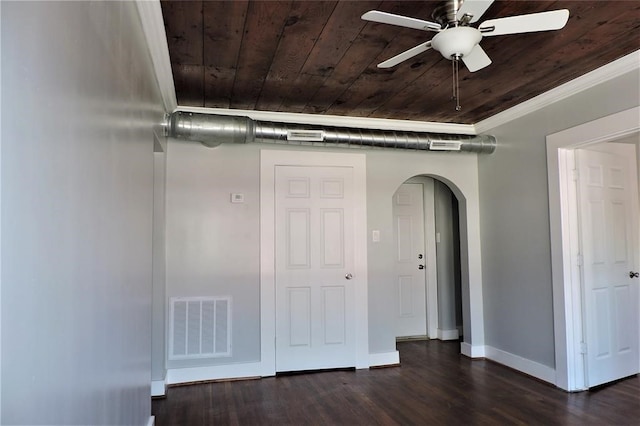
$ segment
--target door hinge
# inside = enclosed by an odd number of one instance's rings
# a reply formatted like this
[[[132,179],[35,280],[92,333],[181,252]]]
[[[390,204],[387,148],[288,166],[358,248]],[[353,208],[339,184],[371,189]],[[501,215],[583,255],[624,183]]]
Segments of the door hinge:
[[[583,266],[583,256],[580,254],[579,253],[576,257],[576,263],[579,267]]]
[[[585,342],[581,342],[580,345],[580,353],[583,354],[587,354],[587,344]]]
[[[579,179],[579,170],[577,169],[572,169],[572,178],[574,181],[578,181]]]

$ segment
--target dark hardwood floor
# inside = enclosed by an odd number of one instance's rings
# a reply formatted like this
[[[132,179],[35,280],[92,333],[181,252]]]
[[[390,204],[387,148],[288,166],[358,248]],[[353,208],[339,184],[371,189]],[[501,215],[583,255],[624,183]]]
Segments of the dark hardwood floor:
[[[458,354],[458,342],[412,341],[398,344],[402,366],[398,367],[355,371],[342,371],[302,374],[256,380],[200,384],[169,388],[166,399],[153,399],[152,409],[157,426],[174,425],[312,425],[423,425],[516,424],[557,425],[640,425],[640,378],[636,376],[592,391],[571,394],[502,366],[485,360],[471,360]]]

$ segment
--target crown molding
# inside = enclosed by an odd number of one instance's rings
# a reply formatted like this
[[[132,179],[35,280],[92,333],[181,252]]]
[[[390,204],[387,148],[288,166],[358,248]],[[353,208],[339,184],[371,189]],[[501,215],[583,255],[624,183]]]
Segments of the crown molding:
[[[370,129],[423,132],[476,135],[474,125],[448,123],[426,122],[420,121],[341,116],[294,113],[248,110],[179,106],[178,111],[211,114],[245,116],[256,120],[315,125],[322,126],[349,127]]]
[[[483,133],[514,120],[544,108],[597,85],[613,79],[631,71],[640,69],[640,49],[619,59],[557,87],[504,111],[490,117],[475,124],[475,130],[477,134]]]
[[[136,0],[136,4],[145,37],[155,71],[156,79],[158,84],[165,109],[165,111],[170,112],[174,111],[177,106],[177,101],[166,35],[160,2],[159,0]]]

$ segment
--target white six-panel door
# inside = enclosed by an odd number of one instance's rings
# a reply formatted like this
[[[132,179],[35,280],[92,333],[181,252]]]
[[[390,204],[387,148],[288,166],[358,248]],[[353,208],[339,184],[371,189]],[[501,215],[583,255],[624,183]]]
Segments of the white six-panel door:
[[[397,337],[420,336],[427,336],[426,301],[426,263],[424,223],[423,185],[418,183],[404,183],[396,192],[393,197],[393,211],[395,250],[396,281],[395,285],[396,303],[395,333]],[[424,269],[418,269],[421,264]]]
[[[637,198],[637,181],[629,160],[635,161],[634,157],[582,149],[576,151],[583,272],[582,273],[588,386],[592,387],[638,373],[640,367],[639,354],[640,318],[639,308],[638,279],[630,278],[629,273],[637,267],[634,257],[634,246],[637,237],[633,220],[638,221]]]
[[[348,167],[313,167],[277,166],[275,174],[276,304],[276,371],[294,371],[346,367],[354,366],[356,357],[355,330],[355,289],[351,277],[354,272],[353,205],[353,169]]]

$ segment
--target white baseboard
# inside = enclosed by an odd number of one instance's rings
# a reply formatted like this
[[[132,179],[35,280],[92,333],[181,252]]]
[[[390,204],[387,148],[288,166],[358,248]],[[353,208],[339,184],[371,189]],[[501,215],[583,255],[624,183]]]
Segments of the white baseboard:
[[[166,387],[165,380],[159,380],[157,381],[152,381],[151,384],[151,395],[152,397],[163,396],[166,394]]]
[[[485,346],[485,354],[486,358],[514,369],[544,381],[555,385],[556,377],[555,369],[504,351],[490,346]]]
[[[203,381],[229,379],[235,379],[257,377],[262,377],[264,369],[261,362],[255,362],[251,363],[241,363],[213,366],[169,369],[167,372],[166,381],[166,385]]]
[[[459,338],[459,334],[458,329],[454,329],[448,330],[437,329],[437,338],[440,340],[456,340]]]
[[[472,358],[481,358],[485,357],[485,345],[479,345],[473,346],[470,344],[462,341],[461,346],[461,353],[466,356]]]
[[[155,424],[155,416],[150,416],[147,423],[147,426],[154,426]]]
[[[152,393],[155,386],[164,390],[164,384],[168,385],[213,380],[234,379],[258,377],[263,377],[265,369],[261,362],[255,362],[253,363],[242,363],[214,366],[199,367],[179,368],[168,369],[165,381],[152,382]],[[398,365],[400,362],[398,351],[369,354],[369,367],[392,365]]]
[[[165,381],[156,381],[152,382],[152,396],[159,396],[164,395],[164,389],[165,385],[169,385],[202,381],[245,378],[258,377],[264,376],[264,366],[259,362],[252,363],[243,363],[213,366],[168,369]],[[391,352],[369,354],[369,367],[393,365],[400,365],[399,351],[393,351]],[[154,394],[155,389],[163,393]]]
[[[400,364],[399,353],[398,351],[392,351],[394,352],[376,353],[369,354],[369,366],[371,367],[391,365],[396,365]]]

